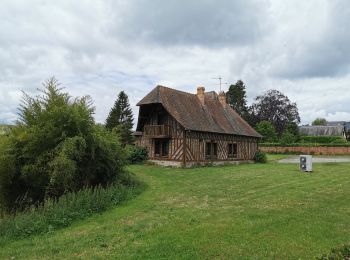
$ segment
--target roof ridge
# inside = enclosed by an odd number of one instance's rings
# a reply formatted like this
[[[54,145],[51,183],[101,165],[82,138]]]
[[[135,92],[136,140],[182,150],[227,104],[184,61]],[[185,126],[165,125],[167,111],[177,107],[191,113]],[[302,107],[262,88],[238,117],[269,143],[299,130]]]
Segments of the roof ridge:
[[[164,88],[178,92],[180,92],[184,94],[195,95],[197,94],[193,93],[192,93],[180,90],[174,88],[161,85],[157,85],[157,87],[161,87]],[[207,93],[209,92],[204,92]]]
[[[164,88],[167,89],[178,92],[185,94],[193,95],[196,96],[196,93],[192,93],[180,90],[170,87],[162,85],[157,85],[156,87]],[[207,95],[214,94],[217,96],[219,96],[219,94],[214,90],[210,90],[212,91],[207,91],[203,92]]]

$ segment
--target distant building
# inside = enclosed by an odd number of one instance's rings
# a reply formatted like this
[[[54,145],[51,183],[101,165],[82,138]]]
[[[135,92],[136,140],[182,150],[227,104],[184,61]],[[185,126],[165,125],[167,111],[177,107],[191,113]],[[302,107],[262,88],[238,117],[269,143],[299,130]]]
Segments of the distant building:
[[[344,125],[344,129],[346,137],[347,140],[350,141],[350,122],[346,122]]]
[[[347,121],[327,121],[327,126],[344,126],[346,122]]]
[[[299,132],[301,135],[308,136],[340,136],[345,138],[346,137],[345,132],[344,125],[336,125],[334,126],[300,126],[299,128]]]

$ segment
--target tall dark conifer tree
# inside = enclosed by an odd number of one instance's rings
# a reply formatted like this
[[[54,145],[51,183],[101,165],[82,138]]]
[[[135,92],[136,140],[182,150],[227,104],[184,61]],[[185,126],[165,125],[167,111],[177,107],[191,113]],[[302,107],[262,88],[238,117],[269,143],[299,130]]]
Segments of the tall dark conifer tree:
[[[113,106],[106,120],[105,125],[107,129],[111,129],[115,128],[120,135],[122,144],[124,145],[131,144],[133,140],[132,136],[133,118],[132,110],[131,110],[129,102],[128,97],[124,91],[121,91],[118,96],[118,97]]]
[[[246,87],[242,80],[238,80],[234,85],[230,85],[228,92],[226,94],[228,104],[240,115],[244,118],[246,119],[248,109],[247,105],[246,96],[246,91],[245,89]]]

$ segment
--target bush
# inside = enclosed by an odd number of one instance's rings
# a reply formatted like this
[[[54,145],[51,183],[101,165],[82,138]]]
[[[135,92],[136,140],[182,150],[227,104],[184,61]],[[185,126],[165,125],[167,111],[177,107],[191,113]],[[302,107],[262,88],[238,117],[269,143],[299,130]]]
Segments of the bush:
[[[296,136],[291,133],[288,131],[287,131],[283,133],[280,139],[280,143],[283,145],[287,145],[295,142],[296,140]]]
[[[1,145],[6,152],[0,154],[0,204],[9,212],[17,211],[42,202],[49,198],[57,198],[66,193],[75,192],[84,187],[93,187],[99,185],[106,186],[123,178],[123,167],[125,163],[125,154],[119,143],[119,139],[115,132],[109,132],[102,126],[96,125],[93,118],[94,109],[91,105],[92,102],[89,97],[85,97],[72,99],[67,93],[63,93],[56,80],[52,79],[45,83],[45,88],[40,96],[32,97],[24,95],[19,114],[20,118],[19,122],[13,127],[7,141]]]
[[[258,151],[255,153],[254,160],[257,163],[265,163],[267,162],[267,158],[266,153],[261,151]]]
[[[322,255],[323,256],[316,259],[323,260],[335,260],[350,259],[350,245],[343,245],[336,248],[332,249],[330,253]]]
[[[262,135],[263,136],[262,140],[265,141],[275,141],[277,138],[276,130],[275,129],[271,122],[267,121],[260,121],[256,126],[256,131]]]
[[[127,161],[129,164],[133,164],[142,162],[148,159],[148,151],[146,147],[144,147],[128,145],[129,146],[126,146]]]
[[[9,135],[9,134],[11,130],[11,126],[9,125],[0,125],[0,138],[1,136],[5,136]]]
[[[35,234],[47,233],[69,225],[74,221],[85,218],[93,214],[102,212],[111,207],[118,205],[124,200],[132,198],[141,192],[144,186],[132,179],[128,186],[121,184],[114,184],[106,187],[98,186],[91,188],[86,188],[76,192],[66,194],[57,199],[48,198],[41,204],[37,207],[33,206],[29,208],[25,211],[21,212],[14,216],[8,217],[0,222],[0,242],[10,239],[17,239],[26,237]]]

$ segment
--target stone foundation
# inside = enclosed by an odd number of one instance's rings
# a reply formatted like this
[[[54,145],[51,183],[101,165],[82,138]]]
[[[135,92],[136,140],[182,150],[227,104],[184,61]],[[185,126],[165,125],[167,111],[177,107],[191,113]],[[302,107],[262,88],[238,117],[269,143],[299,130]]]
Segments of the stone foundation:
[[[254,163],[254,161],[252,160],[244,160],[246,161],[240,160],[242,161],[222,161],[202,162],[186,162],[186,168],[190,168],[195,167],[213,165],[213,166],[228,165],[236,165],[250,163]],[[178,168],[183,167],[183,163],[180,161],[157,160],[156,160],[149,160],[147,161],[153,164],[165,167],[174,167]]]

